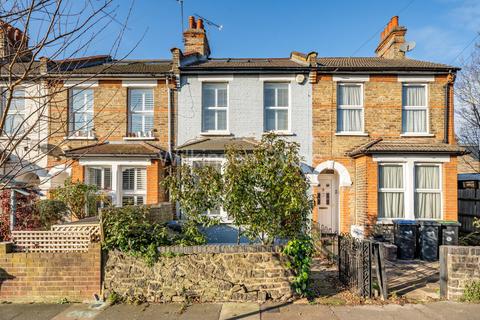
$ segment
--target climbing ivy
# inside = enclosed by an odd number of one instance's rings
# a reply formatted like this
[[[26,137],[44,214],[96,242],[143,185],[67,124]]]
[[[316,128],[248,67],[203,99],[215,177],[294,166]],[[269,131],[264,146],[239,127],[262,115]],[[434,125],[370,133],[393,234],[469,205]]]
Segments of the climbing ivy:
[[[304,236],[306,237],[290,240],[284,248],[283,253],[289,257],[289,261],[287,262],[287,266],[293,273],[295,278],[292,285],[298,295],[308,295],[308,286],[310,275],[310,271],[313,253],[314,253],[314,247],[312,239],[310,237]]]

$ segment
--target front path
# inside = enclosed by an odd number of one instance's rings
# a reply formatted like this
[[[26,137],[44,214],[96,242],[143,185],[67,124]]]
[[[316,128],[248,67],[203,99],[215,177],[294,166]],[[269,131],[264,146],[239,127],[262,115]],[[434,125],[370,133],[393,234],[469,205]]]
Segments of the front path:
[[[221,319],[266,320],[283,319],[287,320],[302,319],[316,319],[355,320],[384,319],[413,320],[417,319],[464,320],[480,319],[480,304],[470,304],[447,302],[435,302],[426,304],[410,304],[403,306],[392,304],[381,306],[374,305],[354,306],[330,306],[324,305],[290,304],[279,305],[267,304],[262,305],[254,304],[196,304],[189,306],[184,306],[180,304],[122,305],[117,305],[99,309],[93,309],[86,305],[77,304],[71,305],[58,305],[36,304],[25,305],[19,304],[0,304],[0,320],[20,320],[25,319],[48,320],[101,320],[168,319],[186,319],[216,320]]]

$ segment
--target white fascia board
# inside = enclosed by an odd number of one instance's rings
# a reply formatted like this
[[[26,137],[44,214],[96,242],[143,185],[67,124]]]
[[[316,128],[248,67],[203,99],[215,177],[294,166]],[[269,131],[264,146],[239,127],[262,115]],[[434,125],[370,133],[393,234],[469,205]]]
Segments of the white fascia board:
[[[450,156],[441,154],[407,154],[403,155],[395,154],[379,154],[377,155],[373,155],[373,161],[380,162],[406,162],[410,161],[419,162],[430,162],[441,163],[450,162]]]
[[[271,82],[280,81],[287,82],[294,81],[296,76],[293,74],[291,75],[259,75],[259,81],[267,82],[268,81],[273,81]]]
[[[82,165],[88,165],[109,166],[113,165],[126,166],[147,166],[152,164],[151,160],[127,159],[116,159],[108,158],[110,159],[100,158],[83,158],[79,160],[79,164]]]
[[[233,75],[229,76],[198,76],[197,79],[200,82],[229,82],[233,81]]]
[[[72,87],[85,88],[98,87],[98,80],[68,80],[64,82],[64,87]]]
[[[422,82],[420,83],[429,82],[433,82],[436,80],[435,79],[434,75],[398,75],[398,82]]]
[[[158,83],[157,80],[122,80],[122,87],[135,87],[139,88],[150,87],[156,87]]]
[[[333,77],[333,81],[336,82],[368,82],[370,79],[369,75],[355,75],[343,74],[341,75],[334,75]]]

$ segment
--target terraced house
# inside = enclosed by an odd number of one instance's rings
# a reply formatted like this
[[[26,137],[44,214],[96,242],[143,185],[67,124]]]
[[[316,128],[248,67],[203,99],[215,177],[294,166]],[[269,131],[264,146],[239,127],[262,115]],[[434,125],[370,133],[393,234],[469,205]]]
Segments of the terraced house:
[[[213,58],[202,20],[190,17],[188,29],[184,33],[184,49],[172,48],[172,60],[140,60],[116,61],[108,56],[88,57],[59,62],[44,60],[49,88],[65,88],[49,104],[49,154],[47,167],[49,182],[45,189],[55,187],[69,177],[89,183],[108,191],[115,205],[136,204],[156,204],[168,199],[159,184],[174,158],[195,166],[214,165],[221,171],[226,147],[232,145],[248,150],[253,149],[264,133],[273,132],[285,139],[299,143],[303,170],[309,180],[315,203],[312,219],[320,227],[329,231],[364,233],[377,224],[389,223],[394,219],[424,219],[457,220],[457,157],[465,151],[456,145],[454,131],[453,85],[458,67],[407,58],[406,28],[399,25],[397,16],[392,18],[382,33],[374,57],[325,57],[315,52],[305,53],[293,52],[287,58]],[[228,213],[219,209],[208,213],[229,223]]]
[[[185,53],[173,48],[173,66],[181,80],[178,90],[178,124],[176,132],[176,149],[182,156],[183,161],[197,165],[216,165],[220,169],[226,145],[233,145],[248,149],[265,133],[272,131],[285,138],[299,143],[304,172],[308,175],[316,202],[312,218],[321,228],[335,232],[363,232],[378,223],[391,223],[392,219],[457,219],[456,157],[464,152],[456,145],[453,123],[453,84],[458,68],[441,64],[410,59],[405,56],[407,50],[405,36],[407,29],[399,25],[397,16],[392,18],[383,32],[374,57],[323,57],[314,52],[306,54],[294,52],[287,58],[211,58],[208,40],[201,21],[196,21],[191,16],[188,30],[184,33]],[[220,210],[212,213],[228,221],[228,214]]]

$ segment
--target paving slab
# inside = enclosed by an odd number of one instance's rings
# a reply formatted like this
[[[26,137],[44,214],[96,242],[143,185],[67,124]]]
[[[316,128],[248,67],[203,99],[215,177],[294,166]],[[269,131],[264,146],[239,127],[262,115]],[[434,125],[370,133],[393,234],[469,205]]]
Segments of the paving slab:
[[[422,311],[427,314],[431,314],[436,316],[435,320],[436,319],[444,320],[476,320],[480,319],[480,304],[462,303],[450,302],[445,301],[441,302],[438,302],[421,305]]]
[[[67,304],[0,304],[0,320],[29,320],[33,319],[38,320],[49,320],[71,306]]]
[[[292,304],[281,306],[275,308],[262,308],[262,312],[261,317],[262,320],[290,320],[303,319],[328,320],[335,319],[332,311],[329,306],[319,305],[310,305]]]
[[[63,311],[52,318],[52,320],[89,320],[93,319],[98,315],[105,309],[109,306],[105,303],[99,302],[100,303],[84,304],[73,304]]]
[[[232,320],[236,319],[249,320],[260,320],[260,308],[259,304],[255,303],[224,303],[222,306],[221,312],[218,320]]]
[[[172,319],[191,320],[203,319],[208,320],[218,320],[222,305],[220,304],[196,304],[188,306],[180,304],[145,304],[143,305],[113,305],[106,309],[100,314],[93,319],[98,320],[135,320],[140,319],[144,320],[157,319],[168,320]]]

